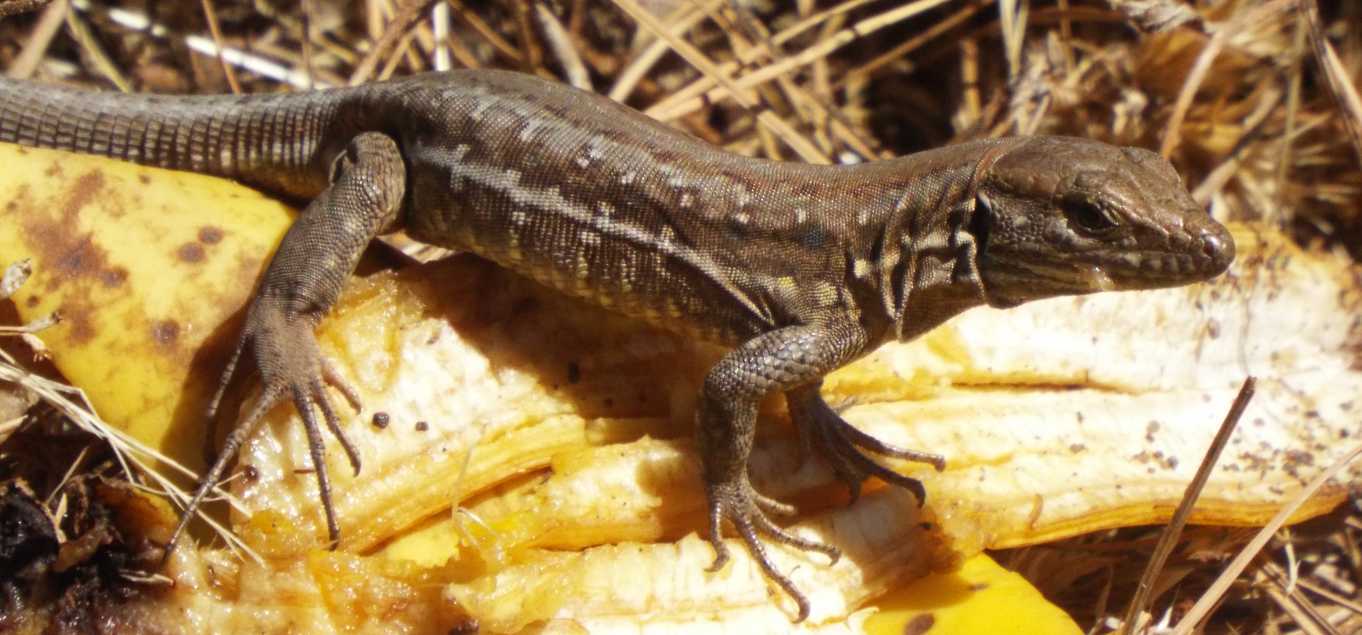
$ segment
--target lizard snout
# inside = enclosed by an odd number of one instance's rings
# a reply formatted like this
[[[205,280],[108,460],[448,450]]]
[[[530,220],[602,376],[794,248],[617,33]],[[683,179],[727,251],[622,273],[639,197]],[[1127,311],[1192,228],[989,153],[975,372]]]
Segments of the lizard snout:
[[[1212,220],[1199,233],[1198,237],[1201,248],[1201,252],[1204,257],[1204,271],[1213,276],[1224,272],[1233,260],[1236,252],[1234,240],[1227,229],[1219,223]]]

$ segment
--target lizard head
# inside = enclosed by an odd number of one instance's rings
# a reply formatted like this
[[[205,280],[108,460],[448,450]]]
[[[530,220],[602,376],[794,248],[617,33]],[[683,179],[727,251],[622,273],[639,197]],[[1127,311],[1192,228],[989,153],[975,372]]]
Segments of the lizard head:
[[[1037,298],[1104,291],[1170,287],[1206,280],[1226,271],[1236,250],[1231,234],[1192,199],[1172,165],[1154,152],[1138,148],[1121,148],[1086,139],[1058,137],[1036,137],[1018,140],[976,177],[973,214],[968,229],[977,244],[978,271],[990,305],[1009,306]]]

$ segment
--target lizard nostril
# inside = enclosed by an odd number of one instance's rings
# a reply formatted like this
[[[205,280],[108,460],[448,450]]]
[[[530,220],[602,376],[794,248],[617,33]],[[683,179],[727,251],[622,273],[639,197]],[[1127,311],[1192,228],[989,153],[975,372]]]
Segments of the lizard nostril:
[[[1224,271],[1233,259],[1235,252],[1235,247],[1232,239],[1224,228],[1218,225],[1213,228],[1201,231],[1201,250],[1207,259],[1210,265],[1209,269],[1213,270],[1217,273]]]
[[[1223,244],[1219,237],[1213,234],[1203,235],[1203,253],[1214,261],[1223,250]]]

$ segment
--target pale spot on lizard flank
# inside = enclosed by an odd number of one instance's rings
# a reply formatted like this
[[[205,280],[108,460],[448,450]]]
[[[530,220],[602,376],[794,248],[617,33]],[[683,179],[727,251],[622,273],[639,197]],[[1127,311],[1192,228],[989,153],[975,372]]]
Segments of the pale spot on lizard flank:
[[[736,202],[737,207],[742,208],[747,207],[751,201],[751,193],[744,187],[740,185],[737,187]]]
[[[590,161],[600,161],[604,156],[604,140],[599,137],[594,137],[588,141],[586,149],[586,158]]]
[[[531,118],[527,118],[519,134],[520,141],[525,142],[531,141],[540,123],[537,119]]]
[[[776,278],[776,291],[781,297],[792,298],[797,296],[799,291],[799,283],[791,276],[780,276]]]
[[[591,160],[586,156],[578,156],[574,162],[581,168],[585,168],[589,167]]]
[[[610,203],[606,201],[599,201],[596,205],[596,213],[599,218],[610,218],[616,211],[614,206]]]
[[[864,259],[856,259],[853,264],[853,273],[856,278],[865,278],[871,273],[871,263]]]
[[[751,219],[750,215],[744,212],[738,212],[732,216],[732,221],[736,224],[740,226],[745,226],[749,223]]]
[[[620,178],[620,182],[624,185],[628,185],[632,184],[635,180],[637,175],[636,171],[631,170],[624,173]]]
[[[522,210],[515,210],[510,214],[510,219],[517,228],[524,227],[528,222],[529,218],[529,214]]]
[[[883,270],[891,270],[898,265],[901,257],[901,252],[891,249],[890,251],[882,255],[880,259],[880,265]]]
[[[826,307],[835,306],[841,298],[840,290],[838,286],[824,280],[816,281],[812,286],[812,295],[819,306]],[[810,291],[805,284],[806,292]]]
[[[857,224],[863,226],[869,224],[871,217],[870,213],[868,209],[861,209],[857,211],[856,218]]]
[[[511,228],[506,233],[508,238],[505,251],[508,258],[513,262],[521,262],[523,258],[523,253],[521,249],[522,239],[522,229],[521,224]],[[516,210],[512,213],[513,217],[517,214],[525,216],[525,212]]]
[[[590,262],[587,256],[587,251],[584,247],[576,250],[576,257],[573,268],[573,272],[577,285],[578,291],[589,291],[589,283],[591,272]],[[586,235],[583,235],[583,239],[586,240]],[[599,242],[599,236],[596,241]]]
[[[469,118],[475,122],[480,122],[484,119],[486,112],[492,107],[493,99],[479,99],[474,101],[475,105],[469,113]]]
[[[671,248],[676,237],[676,232],[671,226],[663,226],[658,233],[659,239],[659,244],[665,251]]]
[[[679,206],[684,209],[691,207],[694,198],[692,194],[688,192],[682,192],[679,202]]]
[[[808,219],[808,215],[807,211],[803,208],[795,208],[795,218],[796,224],[801,224],[805,223]]]

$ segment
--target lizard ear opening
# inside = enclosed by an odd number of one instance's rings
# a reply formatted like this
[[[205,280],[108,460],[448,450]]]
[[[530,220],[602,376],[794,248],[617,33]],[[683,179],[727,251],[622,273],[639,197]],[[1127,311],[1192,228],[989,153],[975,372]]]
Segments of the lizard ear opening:
[[[986,195],[981,192],[976,194],[974,209],[968,224],[967,231],[973,236],[977,254],[982,254],[987,251],[989,244],[990,232],[994,219],[995,212],[991,202]]]

